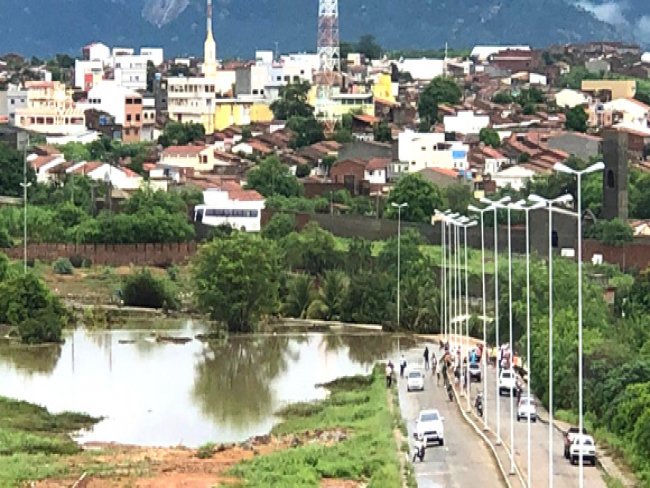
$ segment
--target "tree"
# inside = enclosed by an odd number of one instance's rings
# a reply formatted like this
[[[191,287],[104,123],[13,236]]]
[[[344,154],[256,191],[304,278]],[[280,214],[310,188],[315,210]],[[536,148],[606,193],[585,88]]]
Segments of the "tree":
[[[507,92],[497,92],[492,98],[492,102],[499,104],[504,104],[502,105],[513,103],[514,99],[511,93]]]
[[[290,279],[287,289],[285,300],[281,308],[283,313],[290,317],[303,319],[307,316],[307,312],[314,298],[314,286],[312,278],[306,274],[298,274]]]
[[[496,148],[500,147],[501,141],[499,135],[497,131],[491,128],[486,128],[481,129],[479,133],[479,140],[486,145],[491,147]]]
[[[390,193],[387,204],[387,217],[397,219],[398,210],[392,206],[392,203],[408,203],[408,207],[402,208],[401,213],[402,219],[415,222],[429,222],[436,208],[442,208],[443,200],[441,193],[438,187],[427,181],[419,174],[409,174],[401,178]]]
[[[366,58],[370,60],[375,59],[380,59],[382,52],[382,48],[376,41],[375,36],[368,34],[366,34],[361,36],[359,40],[354,47],[357,52],[363,54]]]
[[[347,297],[349,282],[347,275],[343,272],[338,270],[332,270],[325,273],[321,286],[316,296],[310,305],[307,311],[308,318],[318,318],[326,320],[336,320],[340,318],[342,314],[345,301]]]
[[[190,122],[185,123],[170,121],[165,126],[158,140],[159,144],[165,147],[176,145],[186,145],[192,142],[204,140],[205,136],[205,129],[202,124]]]
[[[607,245],[617,246],[621,246],[626,243],[633,241],[634,235],[632,229],[628,223],[621,220],[621,219],[616,218],[611,220],[600,220],[593,224],[588,230],[587,236],[593,238]]]
[[[588,115],[582,106],[578,105],[576,107],[570,108],[566,110],[566,117],[565,128],[571,131],[582,132],[582,133],[586,132],[587,128]]]
[[[148,268],[144,268],[136,272],[125,277],[122,282],[122,292],[125,305],[150,308],[177,309],[181,306],[177,296],[177,292],[170,280],[164,277],[155,277]]]
[[[473,194],[470,185],[460,184],[453,184],[448,186],[444,190],[444,197],[446,201],[446,208],[450,209],[454,212],[462,213],[467,210],[468,205],[472,202]]]
[[[50,342],[60,342],[62,329],[66,315],[65,309],[58,299],[50,293],[44,282],[31,273],[16,273],[8,277],[0,286],[0,323],[5,323],[17,327],[22,342],[32,344]]]
[[[0,142],[0,196],[11,196],[15,197],[22,196],[23,190],[20,185],[23,183],[23,172],[24,166],[23,157],[20,153],[4,143]],[[27,164],[27,182],[35,184],[36,180],[35,171]]]
[[[59,147],[62,152],[65,159],[70,162],[76,162],[87,161],[91,159],[91,154],[88,145],[78,142],[69,142]]]
[[[423,257],[419,247],[423,243],[421,235],[416,231],[412,229],[407,229],[402,231],[401,240],[396,236],[392,237],[385,242],[377,258],[377,268],[390,273],[392,284],[396,287],[396,275],[398,248],[399,247],[400,264],[402,273],[408,273],[410,268]]]
[[[212,319],[225,323],[231,332],[253,332],[261,316],[273,312],[277,305],[280,271],[280,255],[276,244],[255,234],[236,232],[230,237],[212,241],[200,247],[192,266],[196,300],[201,309],[209,313]]]
[[[437,109],[439,104],[444,103],[455,104],[459,103],[462,97],[462,92],[456,83],[452,78],[444,77],[438,77],[433,79],[421,94],[418,104],[418,113],[421,120],[426,122],[430,125],[433,124],[437,117]]]
[[[254,168],[250,170],[247,176],[247,188],[256,190],[265,197],[268,197],[277,195],[287,197],[296,197],[302,195],[302,187],[296,177],[292,175],[288,167],[281,162],[276,156],[269,156]]]
[[[324,140],[324,134],[323,127],[319,121],[315,119],[313,115],[307,116],[293,116],[288,119],[286,126],[286,128],[292,131],[294,135],[290,143],[291,147],[295,149],[313,144]]]
[[[293,215],[286,213],[275,213],[264,227],[262,230],[262,235],[266,238],[276,240],[283,238],[295,230],[295,218]]]
[[[375,125],[373,130],[374,134],[374,140],[378,142],[392,142],[393,140],[392,135],[392,131],[389,125],[384,121],[383,121]]]
[[[351,276],[348,292],[343,304],[343,320],[350,322],[361,323],[371,323],[380,324],[385,322],[389,319],[388,315],[389,305],[391,303],[393,291],[393,283],[386,273],[373,273],[366,271],[362,271]]]
[[[338,268],[342,261],[342,254],[337,248],[337,244],[333,234],[323,229],[314,222],[309,222],[300,233],[293,233],[287,236],[282,242],[282,246],[285,252],[288,262],[292,268],[303,270],[312,275],[323,275],[326,271]]]
[[[307,118],[313,116],[313,108],[307,102],[308,95],[311,88],[307,80],[295,83],[290,83],[282,87],[279,94],[280,98],[274,101],[270,107],[276,120],[288,120],[293,117],[298,117]]]

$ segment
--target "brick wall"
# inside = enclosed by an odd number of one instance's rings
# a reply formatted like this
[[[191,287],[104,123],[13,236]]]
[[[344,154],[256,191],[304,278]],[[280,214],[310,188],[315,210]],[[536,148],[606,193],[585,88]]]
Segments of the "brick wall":
[[[644,270],[650,266],[650,239],[645,238],[636,238],[635,242],[621,246],[608,246],[594,240],[585,240],[583,243],[583,261],[591,261],[594,254],[599,254],[603,256],[603,261],[609,263],[618,265],[622,270]]]
[[[186,243],[158,244],[90,244],[77,245],[73,244],[30,244],[27,249],[28,259],[36,259],[47,262],[52,262],[61,257],[71,258],[77,256],[90,260],[93,265],[127,266],[131,264],[141,266],[166,266],[172,264],[181,264],[196,253],[197,244],[193,242]],[[0,250],[12,259],[23,259],[23,247],[12,248]]]

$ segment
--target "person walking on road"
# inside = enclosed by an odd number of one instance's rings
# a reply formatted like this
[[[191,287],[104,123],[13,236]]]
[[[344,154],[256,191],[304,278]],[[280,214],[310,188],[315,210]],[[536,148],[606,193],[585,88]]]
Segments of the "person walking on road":
[[[432,353],[431,358],[431,364],[432,376],[436,374],[437,364],[438,364],[438,360],[435,354],[436,353]]]
[[[385,371],[386,381],[386,385],[389,389],[392,385],[392,379],[393,369],[390,362],[386,365]]]
[[[441,371],[444,364],[444,359],[440,359],[437,363],[435,367],[436,381],[436,385],[440,387]]]
[[[425,346],[425,349],[423,354],[424,358],[425,371],[429,369],[429,351],[428,346]]]
[[[406,368],[407,364],[407,362],[403,354],[402,355],[400,361],[400,377],[403,378],[404,376],[404,372]]]

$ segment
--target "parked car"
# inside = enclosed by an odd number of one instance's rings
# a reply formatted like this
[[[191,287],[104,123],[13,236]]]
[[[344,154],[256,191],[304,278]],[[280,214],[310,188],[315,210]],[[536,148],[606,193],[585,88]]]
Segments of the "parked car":
[[[515,394],[517,387],[517,383],[515,371],[511,369],[503,369],[500,374],[498,383],[499,391],[500,396],[506,393],[509,395]]]
[[[575,426],[571,426],[564,434],[564,457],[569,460],[570,454],[570,447],[573,441],[574,436],[579,433],[579,428]],[[586,435],[588,434],[587,430],[583,427],[583,434]]]
[[[582,453],[583,461],[584,465],[588,462],[595,466],[596,462],[596,452],[594,440],[592,436],[584,434],[581,435],[576,433],[573,438],[570,448],[570,460],[571,464],[579,464],[580,453]]]
[[[517,421],[520,421],[522,419],[527,419],[530,417],[531,422],[536,422],[538,417],[537,416],[536,403],[534,398],[528,397],[522,397],[518,403],[517,414]]]
[[[414,436],[425,443],[426,446],[432,445],[437,443],[442,447],[444,444],[444,426],[443,424],[444,418],[440,416],[439,411],[434,409],[420,411],[415,427]]]
[[[482,376],[482,371],[481,366],[478,362],[474,362],[469,364],[469,377],[470,381],[474,381],[481,382]]]
[[[424,390],[425,376],[423,371],[419,369],[415,369],[408,372],[407,377],[407,391],[411,391],[415,390],[422,391]]]

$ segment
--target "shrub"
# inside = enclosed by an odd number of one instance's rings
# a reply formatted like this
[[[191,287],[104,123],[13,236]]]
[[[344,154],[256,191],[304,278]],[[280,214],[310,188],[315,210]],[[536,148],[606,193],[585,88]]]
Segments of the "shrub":
[[[9,248],[13,247],[13,242],[9,233],[7,229],[5,228],[0,228],[0,248]]]
[[[215,454],[216,450],[216,445],[213,443],[206,443],[198,448],[196,455],[199,459],[209,459]]]
[[[170,265],[166,270],[167,276],[171,281],[176,282],[178,281],[179,275],[179,271],[180,273],[178,266],[174,265]]]
[[[53,264],[53,269],[56,274],[63,275],[73,275],[73,266],[71,262],[68,258],[62,257],[56,260]]]
[[[82,256],[78,255],[74,255],[69,258],[70,262],[74,268],[81,268],[83,265],[84,259]]]
[[[122,292],[125,305],[153,308],[178,309],[180,305],[175,288],[168,278],[160,278],[153,276],[149,270],[145,268],[124,278]]]

